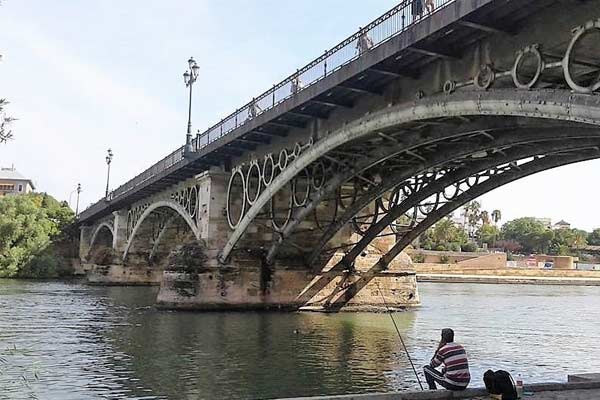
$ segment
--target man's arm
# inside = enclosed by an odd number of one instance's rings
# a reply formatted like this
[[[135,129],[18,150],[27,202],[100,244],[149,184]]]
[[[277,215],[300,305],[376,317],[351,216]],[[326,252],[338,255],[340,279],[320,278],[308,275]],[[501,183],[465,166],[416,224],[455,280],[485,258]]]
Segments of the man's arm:
[[[441,342],[440,342],[439,346],[434,355],[434,356],[431,361],[430,364],[433,368],[435,368],[439,366],[444,362],[443,358],[440,354],[440,352],[441,348],[446,344]]]

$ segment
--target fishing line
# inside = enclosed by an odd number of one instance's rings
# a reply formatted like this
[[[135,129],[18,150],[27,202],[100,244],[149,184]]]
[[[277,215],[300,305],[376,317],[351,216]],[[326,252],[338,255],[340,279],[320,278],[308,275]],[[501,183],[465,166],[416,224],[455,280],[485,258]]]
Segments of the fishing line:
[[[379,283],[376,279],[375,281],[377,287],[383,301],[385,307],[392,321],[398,336],[400,340],[415,375],[422,391],[424,389],[420,379],[410,355],[397,325],[393,316],[392,312],[388,306],[386,301],[380,288]]]

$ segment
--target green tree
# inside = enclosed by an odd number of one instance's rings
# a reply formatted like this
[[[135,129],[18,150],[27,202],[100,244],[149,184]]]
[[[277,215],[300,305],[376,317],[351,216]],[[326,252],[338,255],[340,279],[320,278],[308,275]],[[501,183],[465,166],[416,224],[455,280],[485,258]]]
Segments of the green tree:
[[[600,228],[596,228],[589,234],[587,240],[588,244],[597,246],[600,245]]]
[[[60,261],[55,258],[51,243],[65,239],[64,233],[73,221],[73,212],[47,194],[30,194],[18,196],[5,196],[0,198],[0,277],[8,277],[23,276],[23,271],[28,271],[28,275],[38,276],[36,271],[43,265],[47,265],[49,270],[55,270]]]
[[[573,238],[572,247],[575,249],[579,249],[583,248],[588,245],[587,241],[589,236],[588,232],[578,229],[572,229],[573,233]]]
[[[483,245],[484,243],[491,247],[493,247],[500,236],[500,230],[496,226],[488,224],[484,224],[476,231],[476,236],[479,242]]]
[[[492,210],[491,217],[495,225],[501,220],[502,216],[501,211],[498,209]]]
[[[466,233],[462,228],[457,226],[450,218],[444,218],[438,222],[435,226],[426,231],[422,238],[423,248],[433,250],[454,250],[456,251],[460,250],[461,246],[468,242],[468,237]]]
[[[515,241],[521,245],[524,252],[533,253],[544,253],[548,252],[554,238],[554,232],[548,228],[542,223],[531,217],[525,217],[513,220],[504,224],[501,231],[504,239]]]
[[[464,206],[465,217],[466,221],[466,226],[467,224],[469,234],[473,236],[475,234],[478,224],[482,217],[481,204],[477,201],[471,201]]]
[[[551,253],[558,255],[571,255],[575,253],[575,250],[583,248],[587,245],[587,241],[588,233],[585,231],[577,229],[559,229],[554,231],[554,236],[551,247]]]

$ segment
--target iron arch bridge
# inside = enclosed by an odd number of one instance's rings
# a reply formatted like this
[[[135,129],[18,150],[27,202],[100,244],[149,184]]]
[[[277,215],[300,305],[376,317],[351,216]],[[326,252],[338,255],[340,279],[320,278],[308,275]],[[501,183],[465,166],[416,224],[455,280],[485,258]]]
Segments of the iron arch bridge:
[[[494,189],[536,173],[574,163],[600,158],[600,19],[587,20],[600,1],[542,0],[527,5],[511,0],[442,1],[438,10],[422,23],[413,22],[365,53],[359,52],[332,73],[326,63],[355,44],[366,31],[359,32],[264,95],[259,101],[273,100],[268,110],[243,118],[243,108],[195,139],[195,154],[173,153],[83,213],[82,258],[111,241],[117,264],[158,265],[170,273],[160,277],[159,303],[190,307],[200,304],[212,309],[231,305],[300,306],[319,302],[334,310],[348,305],[367,286],[379,294],[383,277],[399,284],[383,290],[389,302],[393,302],[401,285],[409,288],[403,303],[419,302],[413,272],[395,268],[403,250],[432,225],[466,203]],[[189,278],[189,268],[167,266],[167,258],[192,242],[199,248],[190,252],[203,261],[194,267],[196,276]],[[368,26],[367,33],[373,35],[408,9],[411,1],[404,2]],[[324,74],[277,102],[278,93],[290,83],[316,72]],[[553,16],[559,28],[546,32],[535,27]],[[576,27],[564,14],[578,21]]]

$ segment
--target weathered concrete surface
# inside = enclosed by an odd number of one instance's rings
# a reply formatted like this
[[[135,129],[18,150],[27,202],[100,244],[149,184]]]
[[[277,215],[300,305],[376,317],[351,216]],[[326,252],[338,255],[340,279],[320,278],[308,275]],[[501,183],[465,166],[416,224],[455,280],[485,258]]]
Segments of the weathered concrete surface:
[[[381,393],[350,395],[307,397],[292,398],[287,400],[402,400],[440,400],[459,399],[482,400],[489,400],[490,396],[485,389],[468,389],[461,392],[454,392],[445,390],[429,391],[411,391],[388,393]],[[525,392],[529,392],[533,394],[524,397],[524,399],[545,400],[596,400],[600,399],[600,381],[591,381],[589,382],[563,383],[533,384],[525,386]]]
[[[329,268],[343,256],[339,253],[331,259],[328,266],[318,273],[303,268],[295,269],[282,267],[269,269],[250,258],[244,262],[238,259],[236,265],[228,268],[220,267],[206,267],[196,272],[183,272],[169,266],[163,275],[157,302],[159,306],[167,308],[205,310],[230,309],[302,309],[308,311],[383,311],[386,304],[396,310],[420,305],[415,273],[409,257],[404,254],[399,256],[387,271],[375,273],[368,271],[376,259],[374,255],[367,255],[357,262],[355,272],[330,272]]]
[[[138,266],[132,267],[121,265],[102,265],[86,264],[85,268],[88,284],[93,285],[133,286],[159,286],[162,278],[162,271],[155,268]]]

